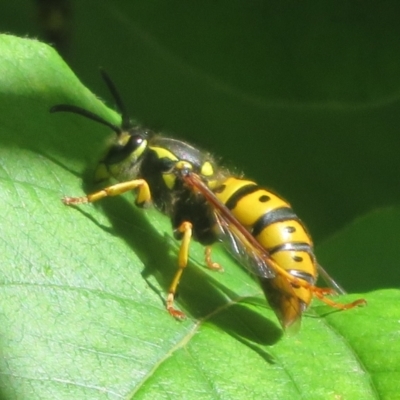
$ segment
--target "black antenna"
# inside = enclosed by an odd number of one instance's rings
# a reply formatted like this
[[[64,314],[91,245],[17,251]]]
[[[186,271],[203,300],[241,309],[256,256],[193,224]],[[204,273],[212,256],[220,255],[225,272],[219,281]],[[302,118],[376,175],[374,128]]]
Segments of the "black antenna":
[[[102,67],[101,69],[100,67],[100,72],[102,77],[111,93],[117,106],[122,118],[121,125],[122,130],[125,131],[132,129],[132,125],[128,114],[127,114],[125,106],[116,87],[114,83],[109,76]]]
[[[113,97],[116,104],[119,112],[121,115],[121,126],[115,125],[105,120],[101,117],[91,112],[80,107],[66,104],[61,104],[53,106],[50,110],[51,113],[58,112],[69,112],[81,115],[85,117],[100,123],[112,129],[119,136],[123,131],[128,131],[132,128],[132,124],[128,115],[126,111],[125,106],[115,85],[109,76],[102,67],[100,69],[101,75]]]
[[[120,127],[109,122],[104,119],[96,114],[77,106],[65,104],[60,104],[54,106],[49,109],[50,113],[61,112],[68,112],[78,114],[83,116],[87,118],[100,123],[110,128],[119,136],[123,131],[123,127]]]

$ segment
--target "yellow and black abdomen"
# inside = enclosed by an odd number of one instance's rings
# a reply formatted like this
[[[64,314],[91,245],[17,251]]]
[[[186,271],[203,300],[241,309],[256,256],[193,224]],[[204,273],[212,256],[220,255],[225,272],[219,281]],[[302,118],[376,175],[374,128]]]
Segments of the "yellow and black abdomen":
[[[217,197],[232,213],[236,218],[256,239],[267,251],[272,259],[282,268],[297,278],[304,280],[313,285],[316,280],[317,273],[312,241],[304,226],[286,201],[270,191],[260,187],[252,181],[229,177],[214,191]],[[302,303],[304,310],[312,300],[312,291],[303,287],[293,287],[295,294]]]

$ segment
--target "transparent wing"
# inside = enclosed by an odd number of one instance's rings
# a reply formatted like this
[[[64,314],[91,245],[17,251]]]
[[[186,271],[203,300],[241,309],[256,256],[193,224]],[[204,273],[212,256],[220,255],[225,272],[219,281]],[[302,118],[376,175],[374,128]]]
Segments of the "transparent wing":
[[[258,249],[252,246],[241,233],[241,228],[238,229],[237,226],[225,220],[218,207],[214,210],[217,223],[218,236],[225,248],[238,262],[252,273],[263,278],[273,278],[277,275],[272,268],[268,265],[269,258],[265,251],[260,253]]]
[[[213,208],[217,223],[218,235],[226,248],[240,264],[256,276],[259,283],[269,304],[275,312],[282,326],[286,330],[295,331],[299,328],[301,316],[305,306],[299,300],[294,291],[291,283],[295,278],[279,266],[270,256],[268,252],[234,216],[228,208],[216,198],[215,194],[203,183],[200,177],[193,173],[183,174],[182,178],[188,186],[202,194]]]
[[[341,295],[346,294],[346,292],[341,285],[338,284],[328,273],[320,264],[317,264],[317,267],[319,274],[323,279],[328,286],[336,292],[336,294],[340,294]]]
[[[215,195],[201,179],[197,174],[191,172],[187,173],[182,173],[182,178],[190,188],[202,194],[213,209],[216,218],[217,226],[217,235],[228,251],[247,269],[252,273],[263,278],[274,278],[281,269],[271,257],[268,252],[235,217],[232,213]]]

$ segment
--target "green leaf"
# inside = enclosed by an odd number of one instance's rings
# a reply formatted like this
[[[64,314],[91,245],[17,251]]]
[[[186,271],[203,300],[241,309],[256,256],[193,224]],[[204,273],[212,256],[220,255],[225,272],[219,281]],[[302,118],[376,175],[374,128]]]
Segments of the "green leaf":
[[[368,306],[339,313],[316,301],[304,316],[301,331],[294,337],[282,336],[273,312],[266,307],[261,291],[249,276],[218,248],[213,257],[225,267],[224,274],[204,270],[202,248],[194,243],[191,250],[192,259],[182,281],[177,305],[187,313],[187,320],[179,322],[170,317],[164,307],[165,294],[176,267],[177,244],[172,240],[169,221],[153,210],[143,211],[135,208],[129,195],[104,200],[100,204],[66,208],[59,199],[64,195],[80,195],[89,190],[90,170],[101,153],[102,144],[109,133],[106,128],[78,116],[48,114],[48,108],[57,103],[75,104],[91,110],[118,124],[118,117],[85,88],[52,49],[36,41],[0,35],[0,113],[0,203],[2,207],[1,241],[0,332],[0,392],[3,399],[55,398],[60,399],[178,398],[227,399],[237,398],[314,399],[395,399],[399,392],[400,352],[399,328],[400,314],[400,290],[383,290],[361,295],[368,300]],[[388,227],[376,217],[372,225],[366,220],[364,227],[377,235]],[[334,248],[345,261],[352,249]],[[377,264],[369,265],[367,256],[361,265],[367,272]],[[372,243],[366,250],[372,254],[381,250]],[[339,300],[350,301],[361,296],[352,294]],[[398,230],[400,223],[395,217],[393,231]],[[356,224],[348,227],[349,231],[359,229]],[[387,211],[398,216],[399,210]],[[393,254],[395,264],[399,255]],[[323,265],[334,274],[329,265]]]

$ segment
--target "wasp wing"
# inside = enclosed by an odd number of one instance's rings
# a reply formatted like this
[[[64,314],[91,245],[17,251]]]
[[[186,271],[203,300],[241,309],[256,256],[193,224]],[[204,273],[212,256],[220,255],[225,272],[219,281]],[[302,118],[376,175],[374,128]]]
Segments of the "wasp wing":
[[[333,291],[337,294],[342,295],[346,294],[346,292],[341,285],[336,282],[320,264],[317,264],[317,267],[319,274],[323,279],[328,286],[333,289]]]
[[[260,277],[269,279],[273,278],[277,275],[268,263],[269,257],[266,257],[265,251],[260,253],[259,249],[253,247],[242,234],[242,226],[238,226],[229,222],[224,218],[220,208],[214,208],[214,211],[217,224],[216,228],[218,237],[228,252],[243,266],[252,273]]]
[[[277,273],[281,268],[277,264],[270,256],[268,252],[236,218],[232,213],[216,196],[197,174],[191,172],[183,174],[182,178],[191,189],[200,193],[212,208],[214,212],[216,223],[215,229],[219,239],[230,253],[248,270],[256,276],[269,279],[275,277]]]
[[[300,319],[305,307],[296,295],[290,282],[287,278],[288,273],[281,268],[270,256],[268,252],[235,217],[231,212],[215,195],[197,174],[191,172],[183,174],[182,179],[191,189],[201,193],[213,208],[217,224],[216,229],[220,239],[226,248],[240,264],[256,276],[268,302],[276,314],[281,324],[285,330],[290,327],[290,332],[297,331],[300,325]]]

